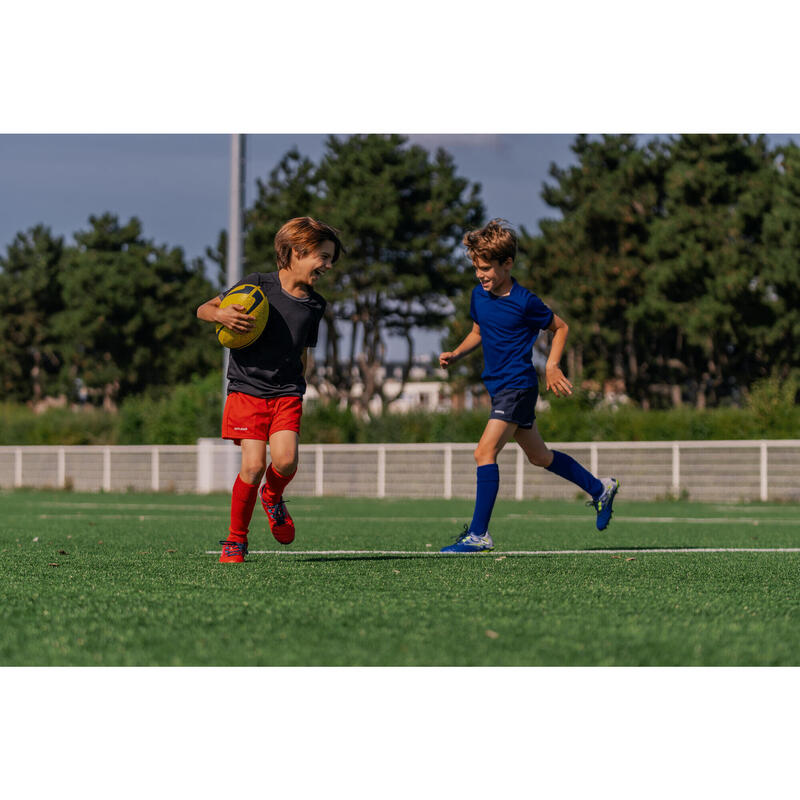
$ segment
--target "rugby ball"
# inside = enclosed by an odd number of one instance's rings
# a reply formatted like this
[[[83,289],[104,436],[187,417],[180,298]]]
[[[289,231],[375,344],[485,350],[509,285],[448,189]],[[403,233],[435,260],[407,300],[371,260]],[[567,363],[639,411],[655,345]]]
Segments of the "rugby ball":
[[[220,304],[221,308],[236,304],[243,306],[246,313],[255,318],[254,327],[246,333],[237,333],[220,324],[216,325],[216,333],[219,343],[231,349],[240,349],[253,343],[263,332],[269,316],[269,305],[262,289],[258,286],[250,284],[243,284],[232,288],[223,298]]]

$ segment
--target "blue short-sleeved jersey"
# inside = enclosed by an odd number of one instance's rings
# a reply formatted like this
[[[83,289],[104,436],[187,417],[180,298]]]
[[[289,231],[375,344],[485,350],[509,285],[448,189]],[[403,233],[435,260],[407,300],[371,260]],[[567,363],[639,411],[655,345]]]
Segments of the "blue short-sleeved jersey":
[[[554,314],[538,297],[520,285],[512,277],[512,289],[508,295],[501,297],[491,294],[479,285],[474,288],[471,298],[470,316],[480,327],[484,359],[482,378],[489,394],[493,396],[500,390],[530,388],[538,385],[538,378],[532,362],[532,348],[540,330],[548,328]]]

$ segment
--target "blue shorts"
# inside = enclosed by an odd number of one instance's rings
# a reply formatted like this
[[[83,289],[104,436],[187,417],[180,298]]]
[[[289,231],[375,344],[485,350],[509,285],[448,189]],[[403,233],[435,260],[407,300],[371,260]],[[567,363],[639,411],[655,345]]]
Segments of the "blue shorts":
[[[492,407],[490,419],[499,419],[506,422],[513,423],[524,429],[532,428],[535,418],[535,408],[538,397],[538,386],[522,390],[514,389],[500,391],[492,397]]]

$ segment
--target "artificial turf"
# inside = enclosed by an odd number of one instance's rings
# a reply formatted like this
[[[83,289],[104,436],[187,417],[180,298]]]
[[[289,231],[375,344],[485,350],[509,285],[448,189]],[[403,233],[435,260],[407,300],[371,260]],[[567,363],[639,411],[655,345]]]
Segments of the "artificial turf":
[[[297,498],[288,503],[299,532],[294,544],[282,549],[269,535],[263,513],[257,506],[250,538],[251,553],[245,564],[220,564],[210,552],[226,534],[230,498],[224,495],[88,494],[26,490],[0,492],[0,665],[345,666],[799,665],[800,657],[800,552],[698,552],[698,548],[800,548],[800,507],[789,505],[706,505],[683,502],[626,502],[622,489],[610,528],[601,534],[594,529],[593,512],[577,502],[498,501],[491,526],[497,549],[477,556],[431,555],[456,538],[473,505],[465,500],[397,500]],[[303,553],[310,550],[393,550],[403,554]],[[512,551],[579,550],[577,554],[514,555]],[[693,548],[691,552],[665,553],[668,548]],[[624,553],[590,552],[599,549],[621,549]]]

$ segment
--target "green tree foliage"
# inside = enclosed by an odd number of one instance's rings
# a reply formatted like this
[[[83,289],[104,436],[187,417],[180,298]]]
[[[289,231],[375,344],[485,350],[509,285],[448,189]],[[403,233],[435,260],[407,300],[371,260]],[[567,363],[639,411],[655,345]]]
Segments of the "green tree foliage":
[[[104,404],[112,404],[121,396],[138,393],[149,387],[174,384],[194,374],[205,374],[219,363],[219,348],[198,325],[193,312],[200,298],[209,298],[215,291],[203,274],[202,262],[186,265],[181,249],[159,246],[143,238],[140,221],[133,217],[123,226],[114,215],[106,214],[100,217],[90,217],[90,229],[75,233],[77,246],[66,251],[61,278],[64,310],[54,317],[54,327],[63,342],[66,372],[71,380],[80,379],[90,392],[102,393]]]
[[[579,164],[566,170],[553,165],[550,174],[556,183],[544,186],[543,197],[562,218],[542,221],[540,236],[523,235],[520,262],[529,270],[530,287],[545,298],[571,325],[567,370],[574,380],[616,381],[635,400],[646,407],[692,402],[699,407],[739,401],[752,383],[778,369],[785,372],[798,366],[799,305],[800,219],[797,147],[782,148],[779,167],[763,136],[713,135],[682,135],[640,147],[632,136],[577,137],[573,148]]]
[[[318,201],[321,217],[347,233],[348,253],[342,269],[336,271],[335,310],[338,319],[349,323],[350,352],[343,359],[338,351],[338,330],[328,325],[326,364],[332,368],[332,385],[347,386],[355,374],[365,388],[361,402],[378,395],[385,404],[395,398],[386,395],[377,372],[385,359],[385,334],[402,336],[407,346],[403,380],[407,377],[414,355],[412,331],[419,328],[440,328],[450,315],[451,300],[472,284],[469,266],[457,249],[465,229],[479,224],[484,212],[477,187],[457,175],[453,159],[441,148],[432,159],[422,147],[408,147],[402,136],[360,136],[342,140],[332,136],[318,174],[325,189]],[[359,344],[360,353],[354,352],[354,342]]]
[[[550,175],[556,183],[545,185],[541,194],[547,203],[561,213],[561,219],[540,221],[541,235],[535,238],[523,230],[520,239],[521,282],[545,299],[570,326],[567,365],[569,374],[601,382],[613,378],[623,381],[630,395],[643,395],[643,363],[649,355],[647,336],[639,311],[648,263],[646,255],[650,226],[660,211],[665,164],[662,150],[654,144],[639,148],[633,135],[608,136],[595,140],[579,135],[572,147],[579,164],[566,169],[551,164]]]
[[[399,335],[408,343],[404,380],[413,361],[413,329],[442,327],[452,311],[452,299],[458,297],[472,281],[468,266],[457,248],[465,229],[479,224],[484,212],[479,196],[479,187],[458,176],[453,159],[441,149],[432,158],[423,148],[408,145],[403,136],[367,135],[328,139],[323,159],[317,168],[293,150],[271,174],[268,184],[259,183],[259,196],[248,217],[247,255],[249,268],[274,260],[271,243],[279,226],[291,216],[313,215],[341,230],[347,252],[327,278],[322,292],[330,302],[325,322],[325,363],[313,380],[324,394],[346,400],[363,414],[370,399],[378,396],[384,405],[395,398],[387,396],[378,374],[385,357],[387,335]]]
[[[652,357],[672,385],[682,385],[699,408],[733,395],[770,371],[762,344],[772,316],[758,278],[764,266],[760,263],[763,220],[769,210],[776,171],[764,137],[713,135],[680,135],[669,142],[663,213],[652,222],[648,254],[651,265],[639,313],[653,332],[659,349]]]
[[[777,377],[784,380],[791,376],[800,381],[800,147],[793,144],[778,150],[777,176],[773,183],[772,207],[764,219],[763,230],[763,246],[759,260],[759,272],[754,278],[754,290],[761,295],[761,308],[766,310],[766,323],[763,327],[759,344],[764,367]]]
[[[219,346],[198,326],[194,313],[199,298],[207,299],[215,290],[203,274],[202,261],[186,265],[181,249],[157,246],[142,236],[141,224],[135,217],[123,226],[114,215],[90,217],[90,228],[75,234],[76,246],[66,246],[41,225],[17,236],[0,263],[0,376],[4,398],[32,403],[54,394],[74,399],[78,385],[85,387],[89,401],[112,406],[121,398],[150,388],[178,383],[196,373],[204,375],[219,365]]]
[[[64,248],[62,238],[52,236],[49,228],[39,225],[23,233],[19,233],[7,250],[6,257],[0,259],[0,387],[3,399],[35,402],[46,396],[58,394],[60,387],[60,373],[63,358],[61,344],[50,323],[54,315],[64,308],[59,283],[59,275]]]
[[[295,148],[285,154],[278,164],[270,173],[267,182],[257,179],[257,197],[252,208],[246,211],[246,233],[244,249],[245,273],[254,270],[266,271],[275,268],[274,237],[281,226],[290,219],[300,216],[314,216],[312,212],[319,182],[315,165]]]

